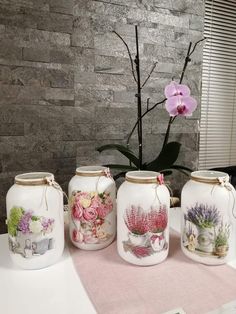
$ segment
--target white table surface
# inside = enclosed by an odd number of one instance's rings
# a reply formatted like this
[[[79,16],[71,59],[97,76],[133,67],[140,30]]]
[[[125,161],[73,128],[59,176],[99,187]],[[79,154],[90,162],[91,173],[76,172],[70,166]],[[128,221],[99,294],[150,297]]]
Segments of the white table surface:
[[[89,299],[77,273],[74,267],[68,248],[66,247],[62,258],[58,263],[50,267],[38,270],[22,270],[14,266],[8,253],[8,243],[7,234],[0,235],[0,305],[1,309],[0,313],[5,314],[92,314],[96,314],[94,307]],[[180,210],[171,208],[170,225],[176,231],[180,231]],[[236,268],[236,254],[230,265]],[[227,313],[225,312],[216,312],[219,313]]]

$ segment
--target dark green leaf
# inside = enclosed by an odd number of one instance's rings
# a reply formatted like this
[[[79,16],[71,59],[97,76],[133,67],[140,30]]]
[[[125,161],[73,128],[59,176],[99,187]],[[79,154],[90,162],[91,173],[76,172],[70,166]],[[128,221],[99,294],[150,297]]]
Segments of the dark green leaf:
[[[170,170],[163,170],[159,172],[161,173],[165,176],[168,176],[172,174],[173,172]]]
[[[180,143],[176,142],[169,142],[169,143],[165,145],[165,146],[160,153],[158,157],[151,162],[147,164],[147,169],[150,170],[157,171],[169,169],[174,163],[177,160],[179,153],[181,145]]]
[[[169,169],[172,169],[178,171],[186,176],[190,177],[189,176],[189,173],[184,170],[183,169],[170,167],[171,168],[164,171],[170,171],[168,170],[172,171]]]
[[[137,167],[139,166],[139,160],[131,150],[126,147],[122,145],[116,144],[107,144],[109,145],[104,145],[97,148],[95,149],[100,152],[101,152],[105,150],[116,150],[120,152],[122,154],[127,158]]]

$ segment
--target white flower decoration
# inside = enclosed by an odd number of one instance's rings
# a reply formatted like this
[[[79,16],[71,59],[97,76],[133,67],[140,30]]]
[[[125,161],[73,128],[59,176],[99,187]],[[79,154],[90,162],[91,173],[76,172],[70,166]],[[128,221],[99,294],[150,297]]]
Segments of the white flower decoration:
[[[35,221],[31,221],[29,225],[29,228],[32,233],[40,233],[43,229],[43,227],[40,221],[41,220],[37,220]]]

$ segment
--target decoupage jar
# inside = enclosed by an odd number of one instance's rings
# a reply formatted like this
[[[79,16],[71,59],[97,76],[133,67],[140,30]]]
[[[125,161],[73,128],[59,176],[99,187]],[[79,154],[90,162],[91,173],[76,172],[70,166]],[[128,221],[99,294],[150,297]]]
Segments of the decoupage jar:
[[[170,204],[170,195],[168,190],[164,183],[163,175],[152,171],[131,171],[126,174],[125,182],[119,188],[117,196],[117,245],[119,255],[125,260],[130,263],[143,266],[156,264],[161,262],[167,257],[169,248],[169,222],[168,215]]]
[[[182,191],[181,200],[182,215],[181,232],[181,246],[184,254],[193,260],[199,262],[209,265],[219,265],[225,263],[228,259],[232,241],[231,236],[233,228],[233,217],[232,215],[235,203],[235,191],[233,187],[229,182],[229,177],[226,173],[215,171],[196,171],[191,173],[190,179],[185,185]]]
[[[62,255],[64,248],[64,223],[63,200],[63,193],[60,187],[54,180],[53,174],[44,172],[35,172],[17,175],[15,178],[15,183],[9,190],[6,197],[7,213],[7,222],[8,230],[10,255],[14,263],[25,269],[37,269],[45,267],[55,263]]]
[[[100,166],[84,166],[76,169],[76,174],[69,183],[69,206],[70,210],[69,215],[69,228],[70,238],[73,244],[80,249],[93,250],[101,249],[109,245],[114,239],[116,232],[116,186],[108,168]]]

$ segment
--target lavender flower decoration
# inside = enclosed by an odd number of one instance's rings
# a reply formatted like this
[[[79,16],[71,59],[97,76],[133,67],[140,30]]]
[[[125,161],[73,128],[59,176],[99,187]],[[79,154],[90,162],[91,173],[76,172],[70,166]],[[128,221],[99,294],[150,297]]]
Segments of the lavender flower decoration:
[[[29,228],[29,224],[31,220],[33,213],[32,211],[25,211],[18,225],[18,230],[19,230],[24,234],[26,234],[30,232]]]
[[[196,203],[196,205],[192,207],[188,208],[187,214],[184,215],[185,220],[192,222],[192,223],[201,228],[209,228],[214,227],[219,224],[220,220],[220,214],[218,210],[214,205],[212,206],[201,204]]]

